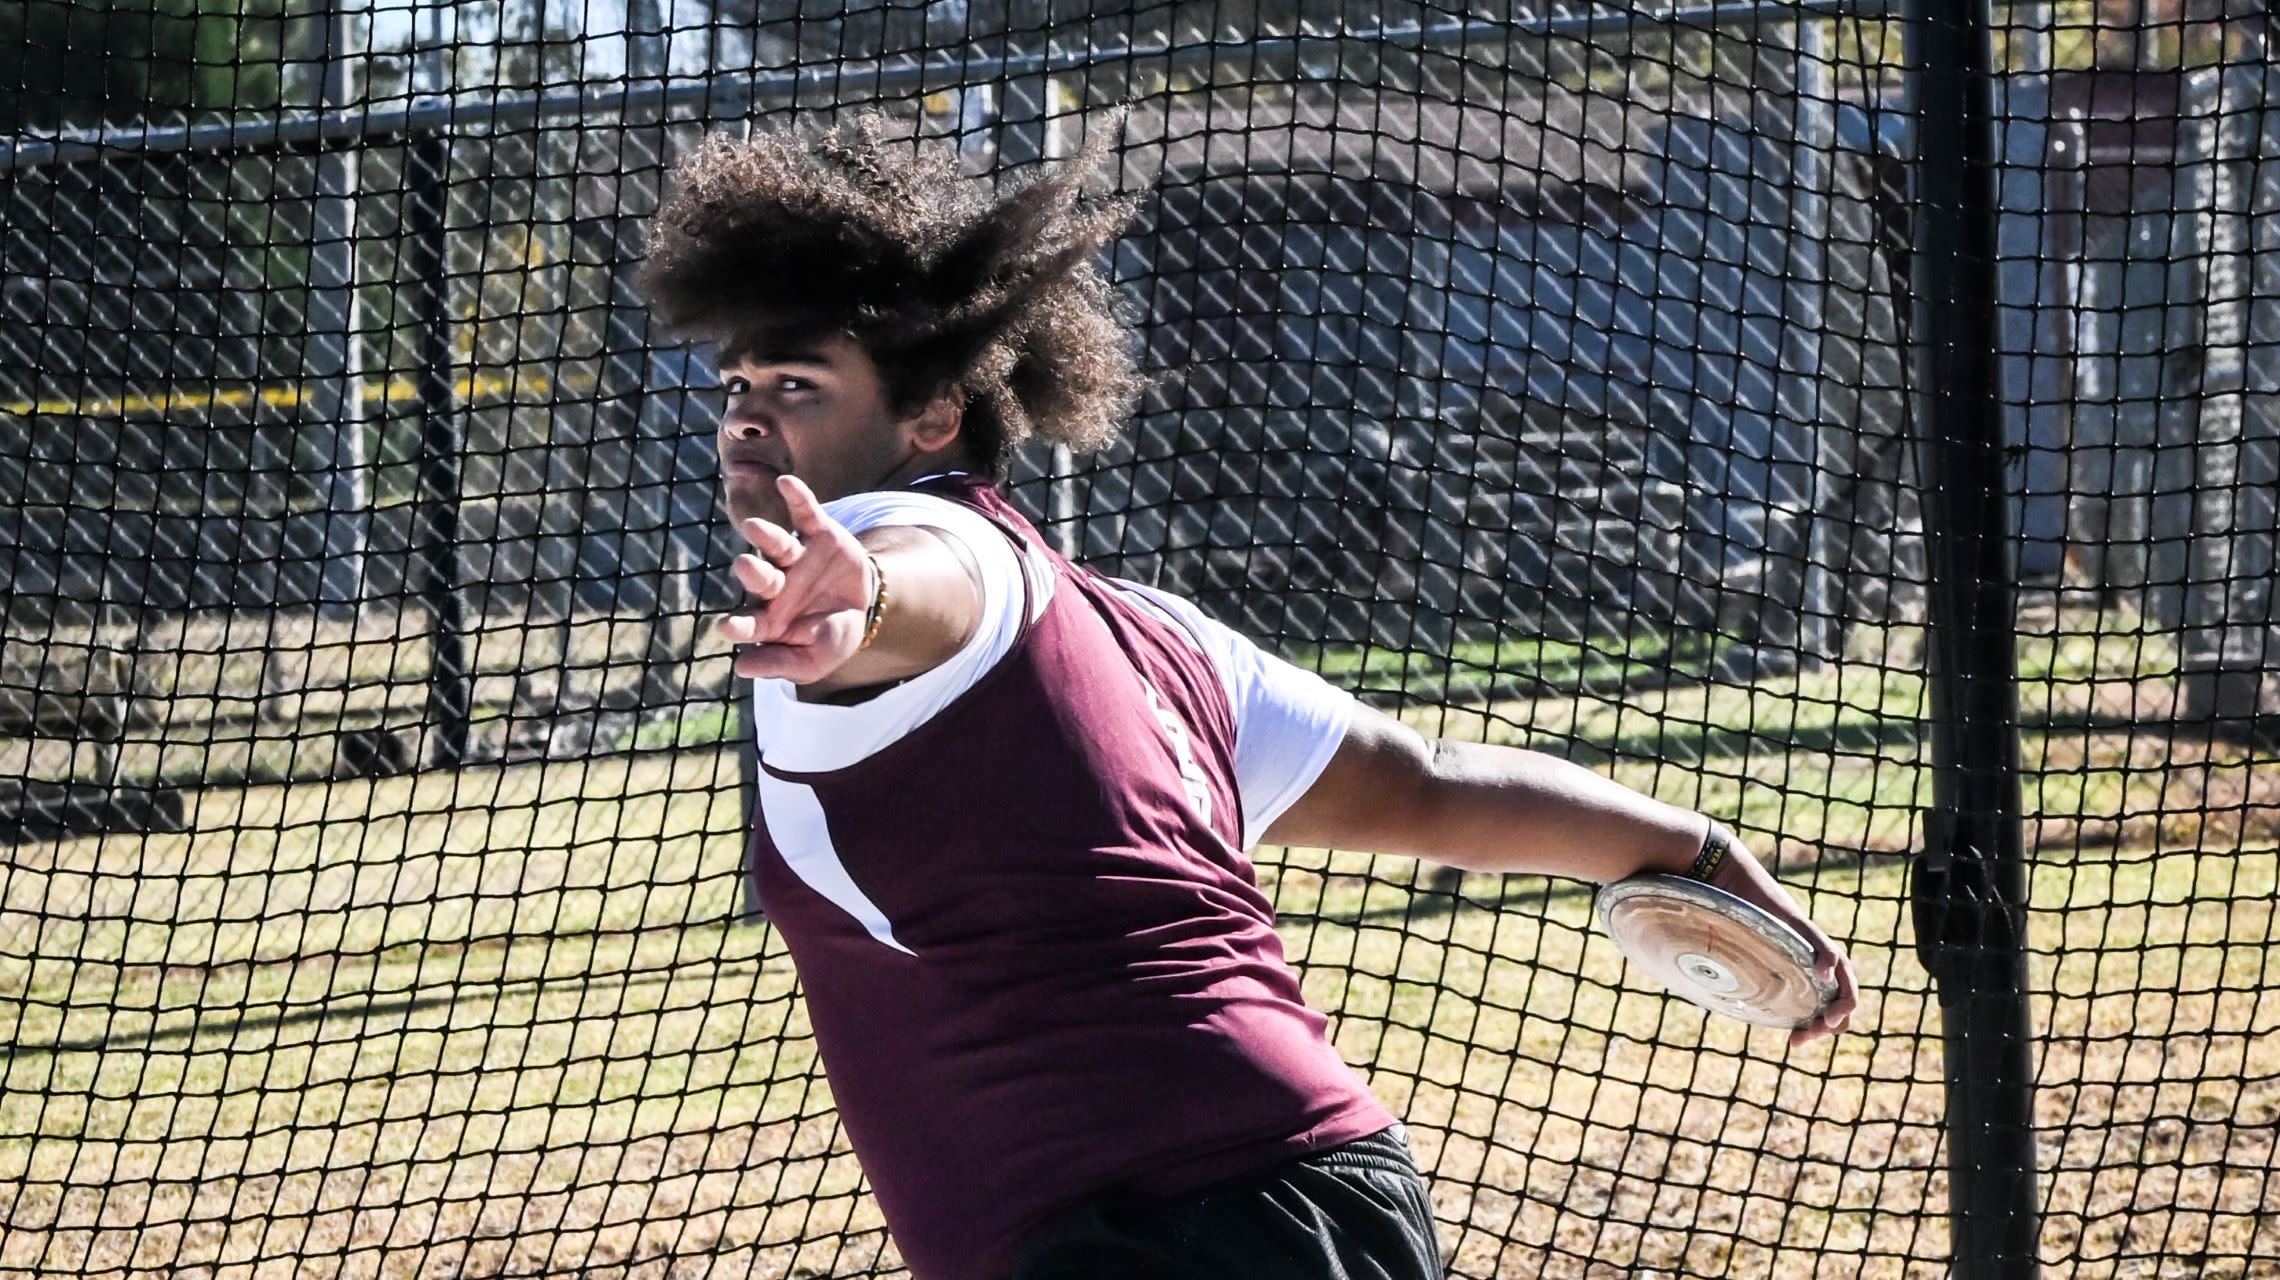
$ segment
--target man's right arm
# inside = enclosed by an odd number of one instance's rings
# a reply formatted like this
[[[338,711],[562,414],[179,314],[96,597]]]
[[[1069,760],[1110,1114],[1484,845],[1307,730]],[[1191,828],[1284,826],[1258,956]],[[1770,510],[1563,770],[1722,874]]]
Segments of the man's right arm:
[[[1513,747],[1426,738],[1374,708],[1357,707],[1341,744],[1307,792],[1269,826],[1265,838],[1274,843],[1413,856],[1478,871],[1545,874],[1605,884],[1640,872],[1685,873],[1702,847],[1710,822],[1702,815],[1664,803],[1565,760]],[[1737,846],[1712,876],[1712,883],[1760,906],[1798,931],[1813,946],[1817,967],[1838,993],[1821,1018],[1793,1032],[1793,1044],[1841,1029],[1857,1002],[1857,982],[1850,960],[1748,851]]]
[[[1470,870],[1546,874],[1606,883],[1640,871],[1684,872],[1700,848],[1707,828],[1702,816],[1648,797],[1581,766],[1548,755],[1513,747],[1426,738],[1384,712],[1357,705],[1343,741],[1312,788],[1265,833],[1269,842],[1416,856]]]

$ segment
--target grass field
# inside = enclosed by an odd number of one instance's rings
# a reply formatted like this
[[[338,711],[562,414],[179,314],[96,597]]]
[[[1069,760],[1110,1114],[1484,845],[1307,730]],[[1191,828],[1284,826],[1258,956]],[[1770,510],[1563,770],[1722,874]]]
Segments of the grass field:
[[[119,716],[127,722],[115,753],[119,776],[145,785],[203,786],[319,780],[335,776],[340,734],[377,729],[414,734],[428,714],[433,643],[426,613],[415,607],[371,607],[351,618],[323,618],[308,611],[207,613],[158,619],[144,632],[97,633],[85,627],[23,627],[0,637],[0,778],[85,776],[85,749],[75,749],[65,725],[95,715]],[[596,614],[562,618],[498,612],[466,621],[463,632],[469,677],[471,755],[479,760],[527,756],[564,722],[640,705],[653,619]],[[641,746],[719,742],[734,719],[723,714],[722,694],[731,682],[729,646],[696,620],[680,616],[665,623],[684,660],[670,676],[696,709],[679,726],[652,712],[638,733]],[[48,719],[38,737],[25,736],[28,723]]]
[[[0,900],[0,1280],[34,1276],[849,1276],[893,1271],[891,1250],[834,1122],[785,957],[766,928],[738,923],[736,765],[726,752],[692,749],[347,782],[209,788],[195,795],[190,833],[13,849]],[[1907,675],[1851,666],[1746,688],[1699,685],[1411,713],[1440,731],[1558,747],[1667,798],[1721,812],[1777,847],[1817,917],[1851,945],[1870,992],[1854,1035],[1803,1050],[1626,984],[1579,891],[1523,877],[1470,876],[1456,897],[1419,883],[1410,863],[1312,851],[1261,851],[1290,952],[1344,1052],[1411,1123],[1456,1276],[1936,1276],[1947,1270],[1939,1008],[1912,951],[1902,858],[1926,784],[1914,734],[1922,689]],[[2028,733],[2032,949],[2049,1277],[2280,1277],[2280,869],[2270,757],[2112,726],[2100,708],[2160,697],[2161,674],[2054,635],[2041,717]]]

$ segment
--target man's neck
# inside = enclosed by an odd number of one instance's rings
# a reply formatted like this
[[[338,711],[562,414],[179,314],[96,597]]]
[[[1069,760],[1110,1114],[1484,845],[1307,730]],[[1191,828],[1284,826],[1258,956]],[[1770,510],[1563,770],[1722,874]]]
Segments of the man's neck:
[[[883,478],[877,487],[883,490],[901,488],[921,479],[944,474],[981,471],[963,448],[915,454]]]

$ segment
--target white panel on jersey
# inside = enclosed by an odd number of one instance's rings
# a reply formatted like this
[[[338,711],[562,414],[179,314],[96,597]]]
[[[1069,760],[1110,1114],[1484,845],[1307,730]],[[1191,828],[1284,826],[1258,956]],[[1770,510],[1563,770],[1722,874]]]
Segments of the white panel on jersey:
[[[1248,850],[1274,821],[1302,798],[1324,771],[1343,742],[1356,703],[1351,695],[1313,674],[1259,648],[1254,642],[1213,619],[1185,598],[1124,580],[1110,579],[1115,587],[1190,638],[1214,665],[1227,692],[1236,725],[1235,770],[1242,813],[1242,845]]]
[[[790,868],[806,885],[848,913],[877,941],[906,954],[916,955],[896,939],[882,910],[854,883],[833,845],[820,801],[811,787],[779,779],[763,771],[759,781],[759,806],[770,837]]]
[[[846,706],[798,702],[793,684],[780,680],[755,681],[755,709],[759,751],[771,765],[788,772],[827,772],[847,767],[874,754],[926,723],[992,669],[1021,635],[1025,575],[1034,616],[1041,613],[1053,590],[1052,572],[1039,554],[1018,554],[1007,534],[972,509],[932,494],[892,491],[853,495],[825,504],[825,511],[855,533],[889,524],[928,527],[966,549],[980,576],[983,599],[979,622],[970,640],[944,664],[856,705]]]
[[[1021,635],[1024,577],[1034,619],[1043,612],[1054,587],[1052,570],[1042,554],[1025,547],[1019,552],[1000,528],[967,506],[930,494],[904,490],[855,494],[824,505],[826,511],[854,532],[885,525],[912,525],[937,531],[967,549],[982,579],[983,605],[974,637],[945,664],[855,706],[800,703],[788,681],[755,681],[757,745],[764,760],[786,772],[826,772],[847,767],[883,749],[924,724],[993,669]],[[1236,724],[1235,769],[1246,849],[1312,786],[1342,742],[1354,708],[1351,696],[1313,674],[1273,656],[1180,597],[1122,580],[1108,581],[1185,635],[1212,661],[1226,689]]]

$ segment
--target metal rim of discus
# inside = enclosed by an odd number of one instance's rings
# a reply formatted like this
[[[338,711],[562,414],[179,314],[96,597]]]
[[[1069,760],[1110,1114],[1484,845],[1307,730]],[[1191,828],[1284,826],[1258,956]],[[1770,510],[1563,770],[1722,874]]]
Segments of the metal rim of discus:
[[[1730,892],[1688,877],[1647,873],[1602,886],[1595,895],[1595,915],[1624,958],[1679,996],[1712,1012],[1760,1025],[1791,1028],[1804,1025],[1828,1007],[1837,990],[1815,973],[1813,946],[1803,935],[1765,910]]]

